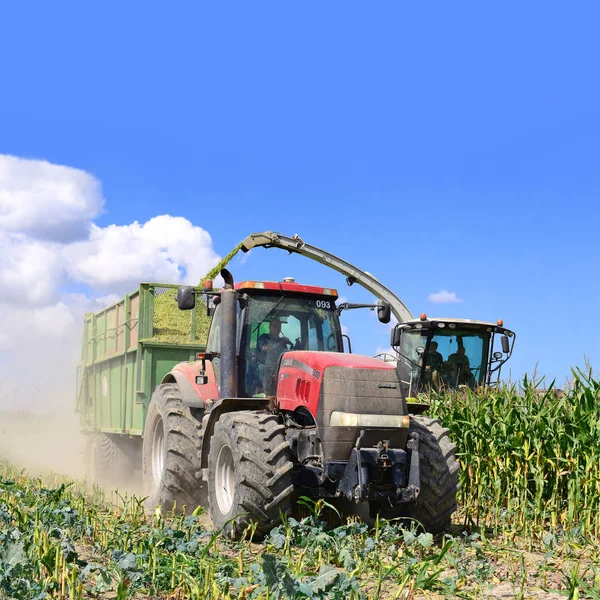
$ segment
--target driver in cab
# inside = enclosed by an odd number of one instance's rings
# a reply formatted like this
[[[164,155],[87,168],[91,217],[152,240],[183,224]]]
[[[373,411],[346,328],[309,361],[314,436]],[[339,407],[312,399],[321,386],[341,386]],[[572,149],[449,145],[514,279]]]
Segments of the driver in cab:
[[[287,351],[289,346],[294,349],[293,343],[286,337],[281,334],[282,324],[280,319],[274,318],[269,323],[269,333],[260,335],[258,342],[259,347],[264,347],[264,389],[266,395],[274,395],[276,390],[276,378],[281,355]]]
[[[472,389],[475,385],[475,380],[470,367],[470,362],[465,350],[464,346],[460,346],[454,354],[451,354],[448,358],[448,362],[451,367],[453,375],[455,379],[455,385],[468,384]]]
[[[430,341],[428,352],[426,352],[421,360],[425,359],[425,365],[424,382],[438,388],[441,382],[439,373],[444,361],[442,354],[438,350],[438,342],[434,341]]]

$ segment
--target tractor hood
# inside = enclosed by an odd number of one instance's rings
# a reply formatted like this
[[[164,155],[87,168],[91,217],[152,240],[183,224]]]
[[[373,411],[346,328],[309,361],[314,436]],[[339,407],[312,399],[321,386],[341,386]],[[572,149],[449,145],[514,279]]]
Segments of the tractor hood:
[[[328,352],[290,351],[282,356],[278,376],[277,401],[281,410],[295,411],[301,408],[308,410],[317,421],[321,411],[342,410],[372,414],[405,414],[406,406],[401,396],[401,388],[396,369],[394,365],[366,356]]]
[[[333,352],[301,351],[290,351],[283,355],[281,363],[282,367],[294,365],[300,369],[312,374],[314,370],[318,371],[317,380],[328,367],[339,367],[367,369],[394,370],[394,365],[366,356]]]

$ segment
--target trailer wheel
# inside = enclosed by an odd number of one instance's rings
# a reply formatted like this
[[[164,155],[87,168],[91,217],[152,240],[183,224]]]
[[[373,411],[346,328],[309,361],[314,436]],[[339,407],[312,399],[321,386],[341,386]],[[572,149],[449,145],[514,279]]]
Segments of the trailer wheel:
[[[439,420],[421,415],[411,415],[410,433],[419,433],[420,472],[421,478],[420,493],[415,503],[404,503],[393,506],[371,502],[371,517],[378,513],[380,517],[387,519],[398,518],[407,518],[416,520],[429,532],[436,534],[447,530],[451,524],[451,517],[457,508],[458,474],[459,466],[455,456],[456,445],[448,437],[448,429],[442,427]]]
[[[125,450],[124,445],[119,443],[117,437],[102,433],[97,433],[89,436],[86,446],[86,477],[88,481],[102,486],[115,485],[122,485],[131,478],[133,468],[129,457]]]
[[[202,439],[201,422],[192,415],[190,408],[183,404],[179,390],[175,383],[160,384],[153,393],[145,424],[142,453],[142,469],[147,509],[152,510],[159,506],[166,511],[185,506],[188,513],[194,511],[199,505],[206,505],[205,485],[202,481],[200,458]]]
[[[241,411],[223,414],[216,423],[211,440],[208,460],[209,476],[208,487],[210,515],[216,530],[223,529],[226,535],[239,539],[252,522],[256,523],[255,538],[261,538],[281,522],[281,515],[290,512],[293,487],[291,478],[292,464],[290,447],[285,436],[285,428],[276,415],[262,411]]]

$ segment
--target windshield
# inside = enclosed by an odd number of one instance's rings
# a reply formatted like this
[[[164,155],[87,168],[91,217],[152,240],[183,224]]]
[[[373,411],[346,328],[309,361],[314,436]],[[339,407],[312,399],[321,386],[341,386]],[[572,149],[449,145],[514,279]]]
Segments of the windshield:
[[[485,365],[489,334],[482,332],[463,330],[435,330],[435,336],[431,330],[403,331],[401,345],[399,349],[400,360],[404,365],[405,376],[410,379],[406,382],[413,391],[427,387],[455,389],[461,385],[467,385],[472,388],[483,384],[485,375]]]
[[[263,296],[250,298],[244,320],[244,330],[242,338],[245,342],[245,346],[242,350],[243,369],[246,396],[275,395],[277,381],[276,378],[281,355],[289,350],[326,351],[340,352],[341,333],[333,299],[307,296],[294,297],[282,296]]]

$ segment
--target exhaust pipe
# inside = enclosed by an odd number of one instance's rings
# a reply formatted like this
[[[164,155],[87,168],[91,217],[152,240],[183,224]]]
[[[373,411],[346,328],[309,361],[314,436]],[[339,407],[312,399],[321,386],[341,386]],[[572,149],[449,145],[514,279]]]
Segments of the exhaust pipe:
[[[221,293],[220,326],[220,398],[237,398],[237,357],[236,353],[237,339],[237,311],[238,295],[234,288],[234,282],[231,273],[226,269],[222,269],[220,274],[225,283]]]

